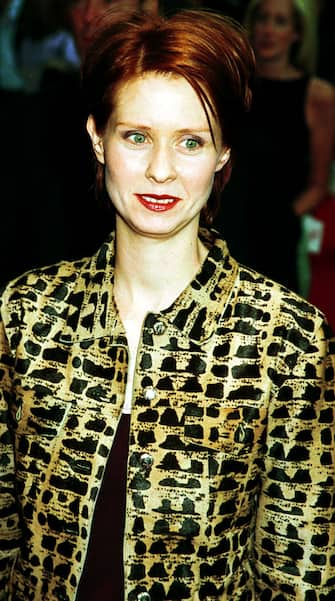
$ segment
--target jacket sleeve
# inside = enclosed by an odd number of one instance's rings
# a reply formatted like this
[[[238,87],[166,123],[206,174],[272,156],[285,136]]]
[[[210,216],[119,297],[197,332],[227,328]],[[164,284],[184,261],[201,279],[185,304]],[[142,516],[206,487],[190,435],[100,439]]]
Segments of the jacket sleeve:
[[[335,390],[334,376],[335,364],[334,357],[335,343],[327,324],[323,324],[316,333],[309,336],[298,336],[298,329],[293,334],[291,340],[287,341],[286,352],[280,359],[276,376],[277,393],[270,401],[268,417],[267,442],[263,470],[263,476],[256,523],[255,540],[255,559],[256,585],[260,599],[293,601],[330,601],[335,598],[335,495],[334,406]]]
[[[0,338],[0,601],[9,599],[8,584],[10,572],[19,547],[20,537],[19,519],[15,494],[15,471],[13,442],[9,427],[9,411],[12,394],[13,358],[10,352],[2,316],[3,303],[1,301]]]

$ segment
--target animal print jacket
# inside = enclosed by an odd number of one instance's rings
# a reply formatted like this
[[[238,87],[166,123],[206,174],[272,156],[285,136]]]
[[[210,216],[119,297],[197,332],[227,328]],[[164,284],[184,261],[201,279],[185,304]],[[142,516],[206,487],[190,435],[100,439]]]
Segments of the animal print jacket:
[[[135,372],[127,480],[128,488],[124,542],[125,596],[126,601],[272,601],[333,601],[335,596],[334,421],[334,343],[320,312],[295,295],[234,261],[222,239],[203,232],[210,250],[200,272],[171,307],[158,314],[148,314],[143,325]],[[113,302],[113,269],[114,243],[112,235],[94,257],[31,271],[5,287],[2,297],[1,355],[0,564],[2,572],[0,599],[17,601],[74,601],[83,566],[94,508],[122,408],[127,374],[127,340]]]

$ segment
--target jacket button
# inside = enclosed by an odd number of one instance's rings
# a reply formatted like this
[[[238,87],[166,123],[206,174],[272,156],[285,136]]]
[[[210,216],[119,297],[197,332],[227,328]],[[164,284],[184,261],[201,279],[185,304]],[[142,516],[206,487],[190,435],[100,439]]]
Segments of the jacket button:
[[[154,400],[157,394],[156,390],[151,386],[147,386],[149,387],[144,388],[143,392],[143,396],[146,401],[150,401]]]
[[[243,443],[247,441],[247,434],[245,426],[243,423],[240,423],[235,433],[235,440],[240,443]]]
[[[137,601],[151,601],[151,598],[149,593],[145,592],[142,592],[137,595]]]
[[[147,476],[150,472],[153,464],[153,456],[147,453],[143,453],[140,457],[140,463],[141,469]]]
[[[166,328],[165,324],[161,321],[158,321],[154,323],[153,328],[154,334],[158,335],[162,335],[165,332]]]

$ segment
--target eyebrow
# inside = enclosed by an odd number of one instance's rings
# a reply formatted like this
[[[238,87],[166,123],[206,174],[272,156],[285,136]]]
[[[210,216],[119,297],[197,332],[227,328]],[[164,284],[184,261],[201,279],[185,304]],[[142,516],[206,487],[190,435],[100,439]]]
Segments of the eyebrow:
[[[209,127],[204,129],[203,127],[192,126],[188,126],[190,127],[187,127],[176,130],[176,134],[177,133],[181,135],[188,133],[191,131],[197,133],[211,133]],[[130,122],[126,122],[120,121],[121,122],[116,122],[116,126],[126,127],[132,129],[137,129],[148,130],[155,129],[150,126],[138,123],[135,124]]]

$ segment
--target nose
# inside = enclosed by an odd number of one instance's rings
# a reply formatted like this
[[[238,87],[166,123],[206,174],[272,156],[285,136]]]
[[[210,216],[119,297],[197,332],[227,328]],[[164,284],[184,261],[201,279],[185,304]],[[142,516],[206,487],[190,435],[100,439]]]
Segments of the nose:
[[[149,158],[146,173],[146,177],[151,180],[161,183],[174,180],[176,177],[176,169],[174,164],[173,151],[162,144],[157,146],[153,145]]]
[[[274,24],[272,19],[268,18],[267,19],[266,18],[262,24],[262,27],[263,33],[272,33],[274,28]]]

